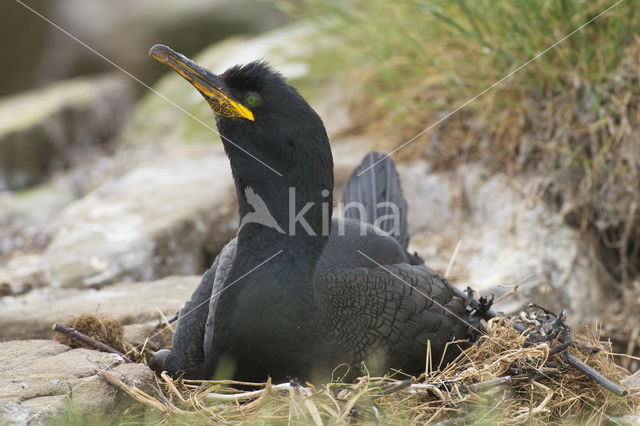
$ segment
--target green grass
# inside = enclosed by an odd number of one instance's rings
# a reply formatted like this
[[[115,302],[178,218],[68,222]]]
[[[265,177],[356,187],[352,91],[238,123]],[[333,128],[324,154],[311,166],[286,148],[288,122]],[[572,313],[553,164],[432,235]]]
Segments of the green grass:
[[[469,95],[476,94],[546,49],[614,4],[614,0],[517,0],[506,2],[491,0],[429,0],[395,1],[373,0],[348,2],[307,0],[295,10],[321,21],[327,30],[338,37],[348,49],[351,65],[372,70],[370,84],[381,99],[405,103],[411,99],[407,95],[416,85],[407,84],[439,73],[446,78],[453,93]],[[551,91],[572,89],[578,82],[599,85],[624,57],[624,51],[640,28],[640,0],[625,0],[612,10],[559,44],[526,67],[505,85],[543,96]]]
[[[640,204],[640,164],[632,159],[640,142],[640,90],[638,79],[640,64],[640,0],[625,0],[577,32],[618,0],[470,0],[350,1],[305,0],[285,3],[290,12],[318,21],[324,36],[336,38],[338,47],[329,54],[342,58],[343,68],[338,70],[348,85],[360,87],[361,98],[354,110],[358,128],[368,128],[379,144],[390,151],[515,71],[513,74],[402,150],[395,158],[424,157],[436,167],[450,168],[462,162],[479,161],[496,170],[513,174],[529,170],[550,178],[550,204],[565,215],[566,220],[593,236],[607,254],[606,266],[616,279],[626,282],[640,271],[640,208],[633,208]]]

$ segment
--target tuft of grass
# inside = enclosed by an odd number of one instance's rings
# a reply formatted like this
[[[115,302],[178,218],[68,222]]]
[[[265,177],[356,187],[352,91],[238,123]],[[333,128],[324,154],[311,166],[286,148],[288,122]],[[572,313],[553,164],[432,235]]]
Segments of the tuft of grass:
[[[346,70],[340,72],[350,85],[359,84],[361,97],[354,105],[356,128],[368,127],[383,149],[392,150],[427,128],[431,128],[395,155],[406,160],[423,156],[437,168],[451,168],[462,162],[479,161],[496,170],[511,173],[534,172],[548,177],[546,185],[538,190],[545,200],[594,243],[612,279],[628,284],[640,271],[640,99],[640,0],[516,0],[502,3],[492,0],[415,0],[399,2],[376,0],[346,2],[306,0],[287,4],[290,11],[316,20],[328,35],[338,38],[340,47],[332,53],[348,58]],[[447,115],[460,106],[465,107],[451,116]]]
[[[124,345],[123,341],[124,329],[120,321],[111,316],[99,315],[87,313],[82,313],[68,320],[65,325],[70,327],[100,342],[104,343],[121,352],[124,352]],[[65,334],[59,333],[54,336],[55,340],[70,347],[75,348],[82,347],[90,349],[95,349]]]

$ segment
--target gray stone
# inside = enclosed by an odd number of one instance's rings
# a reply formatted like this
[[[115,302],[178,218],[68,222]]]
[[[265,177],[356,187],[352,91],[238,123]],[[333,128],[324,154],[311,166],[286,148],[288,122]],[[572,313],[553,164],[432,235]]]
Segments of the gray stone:
[[[63,322],[73,316],[83,313],[95,313],[113,316],[123,324],[140,324],[152,321],[159,322],[161,314],[170,319],[182,306],[200,281],[198,276],[169,277],[156,281],[146,282],[120,283],[100,289],[67,289],[45,288],[37,289],[23,295],[0,298],[0,340],[46,338],[53,337],[52,325],[57,322]],[[130,334],[126,340],[132,342],[134,334]]]
[[[63,187],[48,185],[43,185],[36,191],[27,191],[23,194],[8,192],[0,193],[0,267],[7,255],[20,251],[35,251],[43,249],[48,242],[49,237],[46,230],[46,223],[48,219],[57,213],[69,202],[74,198],[71,192]],[[43,207],[40,209],[34,209],[35,206]],[[2,290],[0,290],[0,296],[2,296]]]
[[[55,84],[48,87],[0,101],[0,190],[23,188],[43,181],[54,171],[64,169],[80,162],[93,150],[99,149],[101,145],[117,134],[127,116],[131,105],[130,82],[119,77],[108,76],[95,78],[80,78]]]
[[[153,395],[159,392],[155,384],[154,374],[143,364],[123,364],[123,360],[116,355],[85,349],[72,349],[57,342],[45,340],[24,340],[0,343],[0,424],[51,424],[66,408],[77,407],[99,416],[112,412],[123,399],[123,392],[103,380],[97,373],[104,370],[122,379],[128,384],[139,388]]]
[[[143,347],[152,351],[156,351],[160,349],[171,347],[172,343],[173,329],[167,326],[166,321],[161,322],[156,319],[147,323],[139,324],[130,324],[124,326],[124,332],[123,341],[135,347],[136,349],[141,350]],[[166,319],[169,320],[178,312],[170,311],[172,315],[166,315]],[[191,296],[189,293],[180,305],[181,308],[184,303]]]
[[[211,262],[218,249],[233,236],[237,221],[234,204],[235,197],[228,162],[219,145],[208,148],[185,147],[158,153],[155,158],[148,158],[127,173],[109,180],[84,197],[69,204],[49,226],[53,229],[51,240],[41,254],[26,254],[12,258],[0,272],[0,283],[4,283],[12,294],[19,294],[30,288],[49,286],[66,288],[99,287],[121,281],[149,280],[173,274],[189,275],[202,272]]]
[[[552,309],[568,308],[571,322],[592,317],[592,306],[603,300],[602,283],[607,278],[600,275],[602,268],[576,230],[565,224],[561,216],[552,212],[536,194],[542,178],[534,176],[519,176],[513,179],[501,174],[491,174],[478,165],[463,165],[450,172],[431,172],[427,164],[417,164],[410,166],[400,166],[399,171],[408,203],[412,248],[423,256],[427,264],[444,273],[459,241],[460,248],[448,278],[461,287],[469,286],[485,294],[503,294],[506,290],[498,285],[512,285],[526,279],[517,295],[496,306],[498,310],[510,312],[529,302],[543,303]]]

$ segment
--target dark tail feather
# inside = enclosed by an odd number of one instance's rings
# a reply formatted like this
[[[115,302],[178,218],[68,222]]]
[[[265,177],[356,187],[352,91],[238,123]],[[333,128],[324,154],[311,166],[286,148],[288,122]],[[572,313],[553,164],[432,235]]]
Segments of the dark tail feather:
[[[406,252],[409,241],[407,215],[407,203],[403,196],[400,180],[392,159],[376,152],[369,152],[352,173],[348,181],[342,196],[344,218],[350,218],[374,224],[394,237]],[[412,264],[422,263],[421,258],[414,259],[415,255],[408,255]],[[364,209],[349,206],[350,203],[354,203],[358,206],[362,205]],[[360,171],[364,171],[359,177]]]

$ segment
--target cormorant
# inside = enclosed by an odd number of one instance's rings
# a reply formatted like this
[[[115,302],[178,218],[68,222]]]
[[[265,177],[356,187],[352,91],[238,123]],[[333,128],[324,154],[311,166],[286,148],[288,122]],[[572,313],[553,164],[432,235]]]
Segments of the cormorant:
[[[150,49],[151,56],[175,70],[198,90],[212,108],[233,175],[242,224],[236,236],[222,250],[179,315],[171,350],[159,350],[150,364],[157,370],[193,379],[230,378],[247,381],[282,380],[289,378],[318,381],[330,379],[334,368],[341,364],[351,368],[351,375],[362,372],[363,365],[371,374],[381,374],[393,368],[415,376],[424,371],[428,339],[434,365],[439,363],[448,341],[465,337],[469,325],[464,301],[436,271],[425,266],[419,257],[407,253],[406,205],[393,161],[371,152],[349,180],[342,201],[360,203],[363,209],[349,209],[345,219],[331,219],[333,186],[333,157],[322,120],[299,93],[263,61],[233,67],[218,76],[165,46],[157,45]],[[445,364],[459,353],[457,345],[449,345],[444,357]],[[375,166],[358,177],[358,172],[383,159]],[[381,202],[384,213],[377,211]]]

